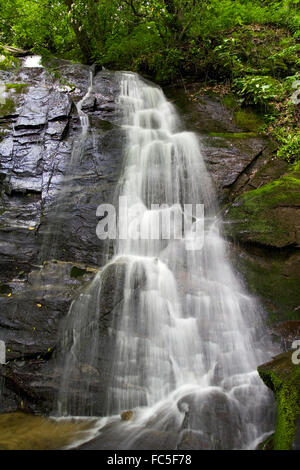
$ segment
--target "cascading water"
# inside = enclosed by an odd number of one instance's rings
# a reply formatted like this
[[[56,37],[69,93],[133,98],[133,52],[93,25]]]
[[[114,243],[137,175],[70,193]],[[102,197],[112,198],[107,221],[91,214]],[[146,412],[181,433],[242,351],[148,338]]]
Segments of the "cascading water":
[[[217,209],[213,188],[203,160],[197,136],[191,132],[178,132],[178,118],[174,108],[166,99],[161,89],[140,79],[136,74],[122,73],[120,77],[121,90],[119,100],[127,136],[124,170],[117,189],[116,200],[121,196],[126,197],[132,224],[149,237],[121,239],[115,244],[115,256],[96,276],[91,285],[72,304],[64,326],[61,353],[64,359],[59,404],[59,414],[86,415],[97,414],[100,408],[107,418],[99,439],[99,448],[107,448],[109,441],[112,449],[157,448],[158,442],[166,448],[207,448],[214,449],[253,448],[261,437],[272,430],[272,416],[268,416],[270,394],[257,375],[256,367],[268,358],[266,342],[262,342],[262,320],[257,302],[246,293],[228,261],[229,252],[220,234],[220,221],[216,216]],[[201,250],[187,250],[188,238],[186,234],[182,239],[150,239],[161,217],[169,215],[172,222],[176,211],[181,211],[185,204],[204,204],[204,244]],[[128,422],[120,421],[119,413],[125,410],[133,410],[133,418]]]

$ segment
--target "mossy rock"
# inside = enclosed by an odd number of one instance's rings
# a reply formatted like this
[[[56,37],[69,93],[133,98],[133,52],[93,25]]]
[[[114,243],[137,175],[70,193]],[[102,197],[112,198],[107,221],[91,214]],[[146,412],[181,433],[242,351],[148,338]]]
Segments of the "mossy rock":
[[[297,250],[275,250],[248,246],[247,251],[241,247],[234,247],[234,261],[239,271],[243,276],[248,288],[252,294],[259,297],[268,312],[268,321],[270,325],[281,321],[296,320],[300,320],[300,292],[299,288],[300,282],[300,252]]]
[[[293,167],[292,171],[288,172],[279,179],[271,182],[257,189],[245,193],[234,201],[226,211],[225,218],[230,224],[225,224],[225,231],[226,235],[244,242],[253,242],[259,244],[280,248],[288,246],[300,246],[300,227],[299,223],[300,201],[300,174],[299,165]]]
[[[14,100],[11,98],[5,98],[5,101],[2,103],[0,103],[0,117],[4,117],[13,115],[15,112],[16,106]]]
[[[72,278],[76,278],[81,277],[87,273],[86,269],[82,269],[76,266],[73,266],[71,269],[71,270],[70,274]]]
[[[14,90],[15,93],[20,94],[24,93],[28,91],[29,84],[19,83],[8,83],[10,84],[6,84],[6,87],[7,91],[12,90]]]
[[[128,421],[132,419],[133,415],[133,411],[130,410],[122,412],[120,416],[123,421]]]
[[[210,132],[208,135],[212,137],[218,137],[226,139],[247,139],[253,137],[258,137],[258,134],[257,134],[253,132],[237,132],[233,133],[233,132],[228,133],[224,132]]]
[[[300,364],[294,364],[292,360],[292,354],[295,353],[290,351],[276,356],[273,361],[262,365],[257,368],[260,376],[266,385],[274,392],[277,402],[277,414],[275,431],[273,441],[274,450],[289,450],[295,448],[295,443],[297,436],[297,431],[300,414]]]
[[[271,435],[258,445],[257,450],[274,450],[274,434]]]
[[[12,290],[10,286],[6,284],[0,284],[0,296],[7,296],[7,295],[12,293]]]
[[[222,101],[223,105],[232,110],[234,119],[236,126],[249,132],[244,132],[246,135],[250,133],[256,135],[260,130],[264,124],[264,118],[255,110],[251,107],[242,107],[237,98],[231,93],[229,93],[223,97]]]

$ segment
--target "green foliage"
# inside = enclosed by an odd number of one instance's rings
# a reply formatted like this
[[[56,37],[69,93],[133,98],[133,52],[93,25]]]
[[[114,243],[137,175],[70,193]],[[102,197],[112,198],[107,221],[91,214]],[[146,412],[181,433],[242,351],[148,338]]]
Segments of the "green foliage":
[[[121,69],[128,68],[129,64],[132,64],[132,68],[136,69],[150,57],[150,61],[156,52],[163,45],[156,30],[155,23],[149,24],[142,24],[135,27],[131,35],[123,37],[121,40],[117,41],[114,37],[107,40],[106,45],[106,52],[103,56],[103,64],[114,67],[114,64],[118,63]]]
[[[272,389],[276,397],[277,403],[277,410],[276,425],[274,437],[274,450],[291,450],[293,442],[296,437],[297,427],[297,420],[300,415],[300,399],[299,395],[300,377],[300,370],[299,366],[293,364],[291,356],[292,352],[287,352],[275,357],[273,361],[258,368],[259,374],[266,385]]]
[[[17,67],[19,63],[19,60],[8,53],[7,52],[0,44],[0,70],[4,70],[8,68],[15,67]]]
[[[240,98],[241,102],[251,103],[265,105],[272,100],[276,100],[282,97],[283,93],[283,87],[281,83],[277,80],[269,76],[257,76],[249,75],[249,76],[238,78],[233,81],[233,86],[237,94]]]
[[[300,36],[299,2],[295,0],[203,0],[196,2],[192,0],[8,0],[0,3],[0,56],[3,55],[0,69],[18,65],[18,60],[1,51],[1,43],[31,50],[44,56],[51,55],[89,63],[95,62],[110,69],[134,70],[161,83],[169,83],[190,75],[204,81],[230,82],[241,104],[259,106],[267,116],[266,130],[274,126],[269,132],[277,138],[277,126],[285,135],[279,135],[278,157],[293,162],[299,158],[298,144],[300,139],[295,135],[294,111],[286,102],[293,92],[292,84],[296,79],[299,66],[299,45],[295,39]],[[236,123],[249,132],[262,131],[262,124],[239,107],[235,112]],[[278,124],[280,112],[285,118]],[[9,112],[8,108],[0,112]],[[6,106],[13,105],[7,101]]]
[[[300,65],[299,53],[300,51],[300,45],[298,44],[289,45],[285,47],[283,43],[282,49],[276,52],[269,57],[269,61],[271,64],[272,69],[283,73],[287,72],[290,73],[294,68],[296,73],[296,68]]]
[[[277,130],[274,134],[278,141],[281,145],[277,152],[277,156],[291,163],[298,162],[300,161],[300,133],[296,131],[288,131],[285,127]]]
[[[157,52],[152,55],[148,56],[142,56],[142,60],[139,60],[136,62],[138,70],[143,70],[150,75],[154,75],[155,79],[159,82],[168,82],[173,79],[177,78],[184,60],[184,54],[179,50],[175,48],[167,48],[159,52]]]
[[[186,74],[204,74],[224,78],[238,77],[245,72],[255,74],[257,67],[257,59],[263,56],[264,41],[253,43],[252,38],[264,37],[266,31],[253,30],[246,24],[286,26],[296,37],[299,30],[299,15],[297,11],[297,4],[290,0],[279,1],[239,0],[204,0],[197,2],[189,0],[75,0],[7,0],[0,5],[0,43],[19,46],[43,54],[50,54],[76,60],[81,59],[90,62],[96,61],[115,69],[134,69],[151,75],[160,81],[169,81]],[[271,72],[274,68],[285,72],[296,63],[297,47],[291,40],[270,54],[267,49],[264,75],[274,76]],[[270,30],[267,36],[276,36],[276,31]],[[238,33],[242,27],[243,35]]]
[[[14,45],[42,54],[55,53],[59,55],[63,55],[67,58],[78,58],[78,47],[76,43],[73,31],[70,26],[65,7],[63,3],[59,1],[39,0],[6,0],[6,2],[1,2],[0,11],[0,22],[4,27],[0,29],[0,43]]]

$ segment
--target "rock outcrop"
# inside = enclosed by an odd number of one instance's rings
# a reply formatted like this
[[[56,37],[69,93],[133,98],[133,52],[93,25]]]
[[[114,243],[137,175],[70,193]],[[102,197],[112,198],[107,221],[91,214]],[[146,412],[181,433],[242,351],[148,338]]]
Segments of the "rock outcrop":
[[[268,442],[268,447],[277,450],[300,450],[300,368],[299,363],[300,353],[295,351],[283,353],[277,356],[270,362],[259,367],[258,371],[262,379],[269,388],[274,392],[277,403],[277,415],[275,432],[272,438],[272,443]]]
[[[1,366],[0,388],[2,397],[0,411],[11,411],[19,408],[36,412],[48,413],[52,410],[54,397],[60,379],[52,364],[58,339],[58,329],[60,321],[67,313],[72,300],[84,286],[92,279],[99,268],[106,261],[108,248],[96,235],[97,216],[96,211],[98,205],[112,200],[121,165],[122,149],[122,133],[116,108],[116,98],[119,88],[115,74],[101,71],[94,76],[93,91],[82,104],[82,110],[89,115],[90,128],[85,138],[81,140],[82,128],[75,104],[85,96],[89,87],[90,69],[83,65],[54,60],[45,68],[21,68],[17,71],[1,72],[2,90],[0,109],[1,135],[0,154],[0,340],[5,342],[7,364]],[[80,161],[72,163],[73,175],[69,174],[74,151],[81,144]],[[71,185],[68,181],[70,175],[73,179]]]

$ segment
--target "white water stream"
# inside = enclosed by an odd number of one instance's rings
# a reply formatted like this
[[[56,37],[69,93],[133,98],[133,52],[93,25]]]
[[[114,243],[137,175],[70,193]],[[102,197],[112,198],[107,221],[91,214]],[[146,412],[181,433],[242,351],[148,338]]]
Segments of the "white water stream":
[[[72,304],[65,327],[62,348],[64,355],[64,369],[59,400],[61,414],[85,414],[91,384],[85,381],[75,405],[71,401],[74,371],[78,373],[82,365],[96,371],[101,337],[97,326],[104,317],[102,299],[108,294],[104,276],[115,266],[115,283],[109,287],[123,292],[117,300],[108,334],[114,339],[114,346],[107,359],[111,379],[107,383],[105,398],[99,395],[99,400],[105,400],[107,418],[101,434],[103,449],[106,438],[115,442],[115,448],[155,448],[156,439],[167,439],[166,448],[177,448],[185,440],[187,448],[209,448],[216,449],[253,448],[262,436],[273,428],[272,417],[268,415],[270,393],[260,379],[256,371],[257,366],[268,359],[268,346],[262,336],[263,326],[259,305],[245,290],[230,264],[228,248],[220,233],[221,221],[216,217],[217,209],[215,194],[202,156],[198,137],[192,132],[178,132],[178,116],[172,104],[167,101],[161,89],[140,79],[136,74],[122,73],[120,77],[120,91],[119,102],[127,135],[124,170],[118,186],[116,196],[126,196],[129,207],[139,202],[141,209],[137,217],[144,231],[150,233],[157,220],[157,214],[170,209],[151,210],[151,204],[204,204],[205,210],[204,227],[205,233],[203,250],[191,251],[186,249],[187,240],[121,240],[115,244],[115,255],[111,262],[98,273],[90,287]],[[120,422],[119,413],[126,410],[133,410],[133,418],[127,422]],[[100,369],[94,383],[102,380]]]

